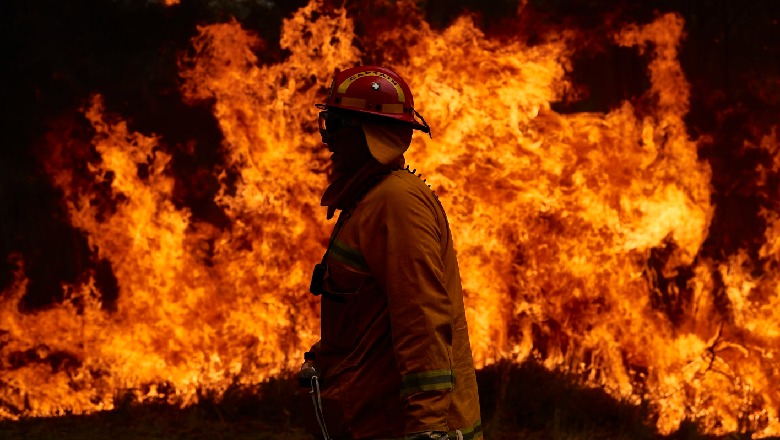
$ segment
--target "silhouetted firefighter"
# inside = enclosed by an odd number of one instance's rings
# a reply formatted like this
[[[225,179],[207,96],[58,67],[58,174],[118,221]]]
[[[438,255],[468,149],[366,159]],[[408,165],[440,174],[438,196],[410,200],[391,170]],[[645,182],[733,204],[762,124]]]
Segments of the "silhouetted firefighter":
[[[405,165],[403,155],[411,143],[413,129],[430,134],[430,128],[413,106],[413,96],[406,82],[391,69],[375,66],[363,66],[336,72],[325,104],[320,104],[319,125],[322,139],[332,153],[333,177],[321,200],[328,209],[328,218],[341,211],[323,259],[314,269],[310,292],[321,297],[321,340],[306,354],[300,381],[311,388],[311,403],[304,407],[311,430],[326,439],[482,439],[478,392],[465,315],[459,271],[449,226],[444,210],[429,186]]]

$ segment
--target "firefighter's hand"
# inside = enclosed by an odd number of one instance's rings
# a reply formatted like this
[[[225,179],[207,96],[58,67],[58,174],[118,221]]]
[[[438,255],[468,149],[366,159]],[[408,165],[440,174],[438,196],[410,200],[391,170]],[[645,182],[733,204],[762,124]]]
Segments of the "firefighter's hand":
[[[316,376],[318,377],[319,373],[316,368],[315,362],[316,356],[313,352],[306,352],[304,356],[304,362],[301,367],[298,377],[299,385],[302,386],[312,386],[312,378]]]
[[[422,432],[409,434],[404,437],[404,440],[447,440],[447,433],[439,431],[426,431]]]

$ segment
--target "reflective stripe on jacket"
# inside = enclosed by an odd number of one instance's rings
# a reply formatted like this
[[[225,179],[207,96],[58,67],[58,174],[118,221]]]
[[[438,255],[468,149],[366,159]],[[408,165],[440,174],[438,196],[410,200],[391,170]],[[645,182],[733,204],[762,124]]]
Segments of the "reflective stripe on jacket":
[[[325,290],[333,294],[322,297],[321,306],[321,338],[316,354],[322,380],[323,409],[331,436],[335,439],[390,439],[421,431],[446,431],[455,439],[459,429],[466,440],[482,438],[477,386],[467,329],[459,272],[451,234],[443,208],[426,184],[407,170],[401,169],[390,173],[367,193],[338,229],[326,262]]]

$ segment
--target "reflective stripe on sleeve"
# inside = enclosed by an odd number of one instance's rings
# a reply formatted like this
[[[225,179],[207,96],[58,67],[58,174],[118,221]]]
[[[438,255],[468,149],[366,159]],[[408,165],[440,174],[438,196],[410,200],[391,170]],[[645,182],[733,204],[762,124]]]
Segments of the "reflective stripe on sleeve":
[[[454,389],[454,385],[455,379],[453,371],[449,369],[441,369],[409,374],[402,376],[401,391],[402,396],[424,391],[439,390]]]
[[[368,265],[361,253],[357,250],[352,248],[339,240],[335,240],[331,249],[331,257],[335,260],[352,267],[360,271],[367,272],[369,271]]]

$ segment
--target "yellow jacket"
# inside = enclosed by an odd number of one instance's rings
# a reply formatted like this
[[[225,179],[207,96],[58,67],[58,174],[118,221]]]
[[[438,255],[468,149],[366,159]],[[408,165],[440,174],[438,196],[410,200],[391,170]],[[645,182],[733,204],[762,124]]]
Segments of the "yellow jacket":
[[[316,362],[322,381],[322,403],[328,431],[333,439],[392,439],[423,431],[445,431],[455,440],[458,429],[466,440],[482,438],[478,392],[465,315],[459,271],[448,222],[441,204],[426,184],[408,169],[385,170],[379,178],[373,176],[373,185],[353,209],[342,212],[326,258],[327,271],[323,283],[326,292],[321,299],[321,341],[315,346]],[[362,181],[372,172],[364,169]],[[353,192],[342,197],[360,197]]]

